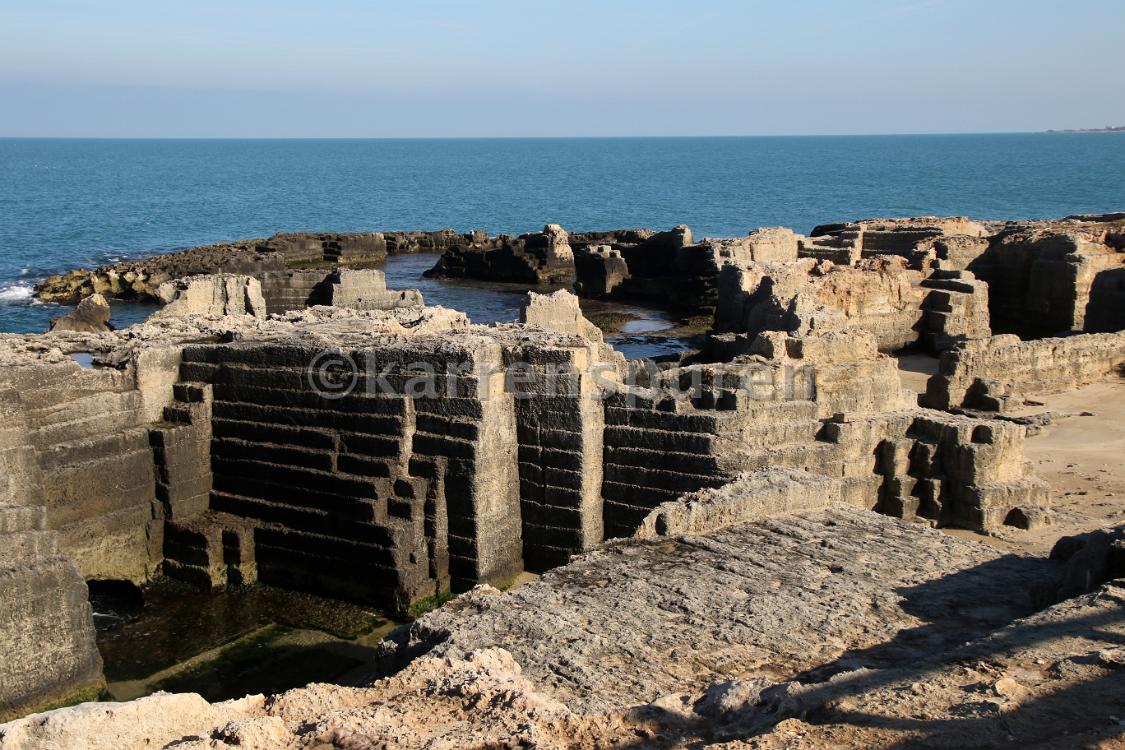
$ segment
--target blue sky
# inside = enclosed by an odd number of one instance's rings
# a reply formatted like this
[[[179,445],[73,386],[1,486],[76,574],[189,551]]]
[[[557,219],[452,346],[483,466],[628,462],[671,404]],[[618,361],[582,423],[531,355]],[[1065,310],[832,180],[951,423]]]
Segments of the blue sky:
[[[1020,131],[1125,124],[1125,60],[1120,43],[1125,17],[1123,0],[791,0],[787,2],[624,0],[411,0],[392,3],[354,0],[223,2],[3,0],[0,10],[0,136],[223,137],[346,137],[700,135]]]

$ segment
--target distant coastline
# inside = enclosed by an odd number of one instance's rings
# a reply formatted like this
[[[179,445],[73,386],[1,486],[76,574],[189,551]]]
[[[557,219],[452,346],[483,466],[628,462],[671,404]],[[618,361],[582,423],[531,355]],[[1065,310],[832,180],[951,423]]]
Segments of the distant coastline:
[[[1125,126],[1105,126],[1107,127],[1095,128],[1056,129],[1051,129],[1045,132],[1052,133],[1095,133],[1118,132],[1125,132]]]

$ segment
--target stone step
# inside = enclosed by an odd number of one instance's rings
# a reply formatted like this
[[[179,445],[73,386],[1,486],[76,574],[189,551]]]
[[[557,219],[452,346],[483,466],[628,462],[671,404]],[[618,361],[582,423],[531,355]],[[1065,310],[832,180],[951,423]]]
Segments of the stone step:
[[[335,398],[326,398],[308,387],[307,373],[302,373],[301,382],[294,387],[277,388],[262,386],[263,378],[254,379],[255,385],[233,384],[222,382],[213,385],[214,400],[242,404],[330,411],[351,414],[366,414],[396,417],[403,417],[406,408],[404,400],[398,397],[387,397],[376,395],[366,395],[362,390],[363,383],[359,383],[359,391]]]
[[[205,401],[208,388],[208,384],[195,382],[180,382],[173,385],[173,392],[174,398],[178,401],[186,403],[201,403]]]
[[[304,428],[248,421],[214,418],[211,423],[213,435],[217,438],[231,438],[242,439],[248,442],[261,442],[278,445],[296,446],[310,449],[337,450],[337,432],[312,428]]]
[[[332,514],[349,520],[368,523],[380,521],[385,510],[382,498],[361,499],[298,487],[281,480],[274,482],[244,476],[240,471],[228,474],[216,469],[213,478],[213,499],[216,493],[225,493],[257,499],[267,503],[277,503]],[[216,507],[216,510],[234,511],[227,508]]]
[[[164,407],[163,412],[163,418],[165,422],[174,425],[192,425],[194,416],[190,407],[185,404],[174,404]]]
[[[212,510],[245,519],[252,519],[269,524],[278,524],[328,536],[351,539],[377,545],[387,546],[392,543],[393,535],[390,531],[377,523],[362,522],[325,511],[306,507],[291,505],[219,491],[214,491],[211,500]]]
[[[139,451],[148,446],[148,431],[144,428],[131,428],[124,431],[56,444],[39,451],[39,464],[45,468],[60,468],[84,464],[95,461],[101,461],[111,457]]]
[[[604,432],[605,445],[638,447],[663,451],[704,454],[710,453],[715,439],[714,435],[686,432],[672,432],[616,426],[607,426]]]
[[[639,486],[635,484],[609,480],[603,480],[603,494],[606,504],[613,503],[619,505],[627,505],[633,507],[642,507],[650,509],[662,502],[676,499],[681,496],[682,492],[656,487]]]
[[[604,469],[605,480],[625,484],[633,484],[643,488],[656,487],[677,493],[686,493],[709,487],[718,487],[728,483],[729,479],[724,476],[690,474],[661,468],[642,468],[634,466],[624,467],[608,463]]]
[[[719,460],[717,456],[707,454],[685,453],[669,451],[662,451],[626,446],[612,446],[606,445],[604,451],[604,460],[606,464],[615,464],[621,466],[651,467],[665,465],[673,465],[689,473],[706,475],[719,471]]]
[[[334,451],[312,450],[303,448],[277,445],[263,442],[253,442],[241,439],[215,437],[211,443],[211,454],[216,457],[239,460],[252,460],[289,466],[294,466],[329,472],[336,471],[336,455]]]
[[[82,440],[111,432],[117,432],[140,426],[140,411],[138,407],[115,411],[110,410],[67,420],[57,419],[40,422],[33,416],[29,421],[38,427],[29,431],[30,442],[41,448],[58,444]]]
[[[403,420],[398,417],[336,411],[327,408],[315,409],[261,405],[218,400],[213,405],[212,416],[222,419],[256,422],[294,427],[328,428],[382,436],[404,434]]]
[[[275,483],[281,483],[294,488],[332,494],[346,498],[376,499],[388,491],[384,485],[365,476],[350,475],[344,469],[328,471],[270,462],[264,458],[233,458],[212,454],[212,469],[215,474],[235,475]]]

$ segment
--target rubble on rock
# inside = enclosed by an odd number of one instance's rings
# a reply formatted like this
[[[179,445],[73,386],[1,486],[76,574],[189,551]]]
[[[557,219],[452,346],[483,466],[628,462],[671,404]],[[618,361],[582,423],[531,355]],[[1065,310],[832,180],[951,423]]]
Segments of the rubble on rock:
[[[267,273],[310,266],[331,268],[380,262],[389,255],[422,252],[441,252],[459,238],[451,229],[435,232],[303,233],[280,233],[269,238],[210,245],[138,260],[124,261],[90,271],[77,270],[47,278],[36,285],[36,295],[40,300],[62,304],[75,304],[84,297],[94,293],[116,298],[155,301],[160,284],[185,277],[220,273],[250,275],[262,280]]]

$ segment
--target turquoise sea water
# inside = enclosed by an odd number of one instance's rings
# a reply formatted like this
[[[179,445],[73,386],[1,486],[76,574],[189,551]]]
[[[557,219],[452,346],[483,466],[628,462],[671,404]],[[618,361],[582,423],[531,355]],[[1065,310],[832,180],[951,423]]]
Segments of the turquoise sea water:
[[[573,230],[689,224],[698,235],[740,235],[757,226],[784,225],[805,233],[818,223],[881,215],[964,214],[979,218],[1039,218],[1125,209],[1125,133],[916,136],[587,139],[345,140],[56,140],[0,139],[0,331],[40,331],[62,309],[29,301],[33,280],[54,272],[217,241],[268,235],[281,230],[472,229],[519,234],[553,221]],[[391,278],[392,285],[411,286],[415,265]],[[123,310],[114,317],[120,324],[144,312]]]

